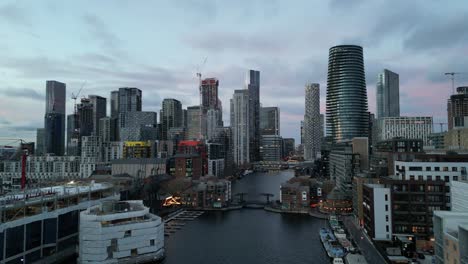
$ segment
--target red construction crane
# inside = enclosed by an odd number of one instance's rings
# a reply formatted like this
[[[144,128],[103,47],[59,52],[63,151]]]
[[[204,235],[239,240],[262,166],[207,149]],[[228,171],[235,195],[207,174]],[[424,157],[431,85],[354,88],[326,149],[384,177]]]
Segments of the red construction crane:
[[[27,157],[29,154],[29,152],[27,148],[22,148],[22,145],[30,143],[31,142],[27,142],[22,139],[14,138],[0,138],[0,139],[5,140],[13,140],[17,142],[18,140],[20,143],[21,159],[21,187],[22,191],[25,187],[26,185],[26,165]]]

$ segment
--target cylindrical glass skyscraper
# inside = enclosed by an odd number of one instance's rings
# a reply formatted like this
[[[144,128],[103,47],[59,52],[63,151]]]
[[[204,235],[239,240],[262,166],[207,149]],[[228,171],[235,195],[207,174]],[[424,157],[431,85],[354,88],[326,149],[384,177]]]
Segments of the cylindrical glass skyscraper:
[[[334,142],[350,139],[357,137],[368,137],[368,107],[362,47],[354,45],[341,45],[330,48],[329,55],[326,104],[327,124],[327,134],[332,137]]]

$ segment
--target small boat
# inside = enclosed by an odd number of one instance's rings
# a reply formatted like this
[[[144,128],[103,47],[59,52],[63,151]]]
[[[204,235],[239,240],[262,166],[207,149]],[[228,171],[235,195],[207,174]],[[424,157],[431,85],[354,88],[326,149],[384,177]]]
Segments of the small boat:
[[[330,258],[341,258],[345,256],[345,252],[343,248],[340,244],[331,230],[326,228],[321,228],[319,233],[322,244],[326,250],[327,254]]]

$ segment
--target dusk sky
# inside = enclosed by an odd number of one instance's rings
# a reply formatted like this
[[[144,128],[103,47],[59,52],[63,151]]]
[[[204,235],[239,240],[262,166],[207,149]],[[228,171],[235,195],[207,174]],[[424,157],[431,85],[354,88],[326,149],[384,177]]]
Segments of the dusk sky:
[[[321,90],[321,111],[325,114],[325,106],[328,51],[331,46],[342,44],[357,44],[363,46],[369,104],[369,110],[375,113],[375,89],[377,74],[385,68],[400,74],[400,98],[401,114],[411,116],[418,115],[433,116],[437,122],[446,122],[446,103],[451,91],[451,84],[444,72],[468,72],[468,1],[405,0],[379,1],[371,0],[321,1],[256,1],[103,1],[31,1],[2,1],[0,5],[0,136],[35,140],[36,128],[43,127],[45,106],[45,80],[58,80],[67,84],[67,115],[73,112],[72,92],[76,93],[85,81],[81,95],[97,94],[108,98],[111,91],[121,87],[139,87],[143,92],[143,111],[159,111],[163,98],[177,98],[185,107],[199,104],[196,70],[207,56],[207,63],[200,69],[204,77],[217,77],[220,81],[219,91],[223,106],[225,124],[229,124],[229,101],[235,89],[242,89],[246,69],[261,70],[261,102],[263,106],[279,106],[281,113],[281,136],[299,138],[300,123],[304,113],[304,86],[306,82],[319,82]],[[468,74],[456,76],[456,86],[468,84]]]

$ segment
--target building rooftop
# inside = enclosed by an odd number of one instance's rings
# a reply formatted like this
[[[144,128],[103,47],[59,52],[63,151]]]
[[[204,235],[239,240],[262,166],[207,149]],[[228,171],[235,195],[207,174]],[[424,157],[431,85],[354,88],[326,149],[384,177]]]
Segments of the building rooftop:
[[[102,202],[100,206],[97,206],[90,209],[88,214],[91,215],[106,215],[120,213],[122,213],[140,211],[146,208],[144,206],[141,202],[137,201],[104,201],[106,202]]]
[[[137,158],[133,159],[120,159],[112,160],[111,163],[114,164],[158,164],[165,163],[166,161],[165,159],[159,158]]]
[[[5,206],[23,201],[32,202],[35,200],[40,200],[48,196],[54,197],[55,196],[69,196],[81,193],[84,193],[108,189],[113,187],[113,185],[109,183],[95,183],[94,181],[88,182],[81,181],[79,182],[70,181],[69,183],[61,185],[46,187],[42,188],[28,189],[23,191],[11,193],[4,195],[0,197],[0,205],[5,205]]]

